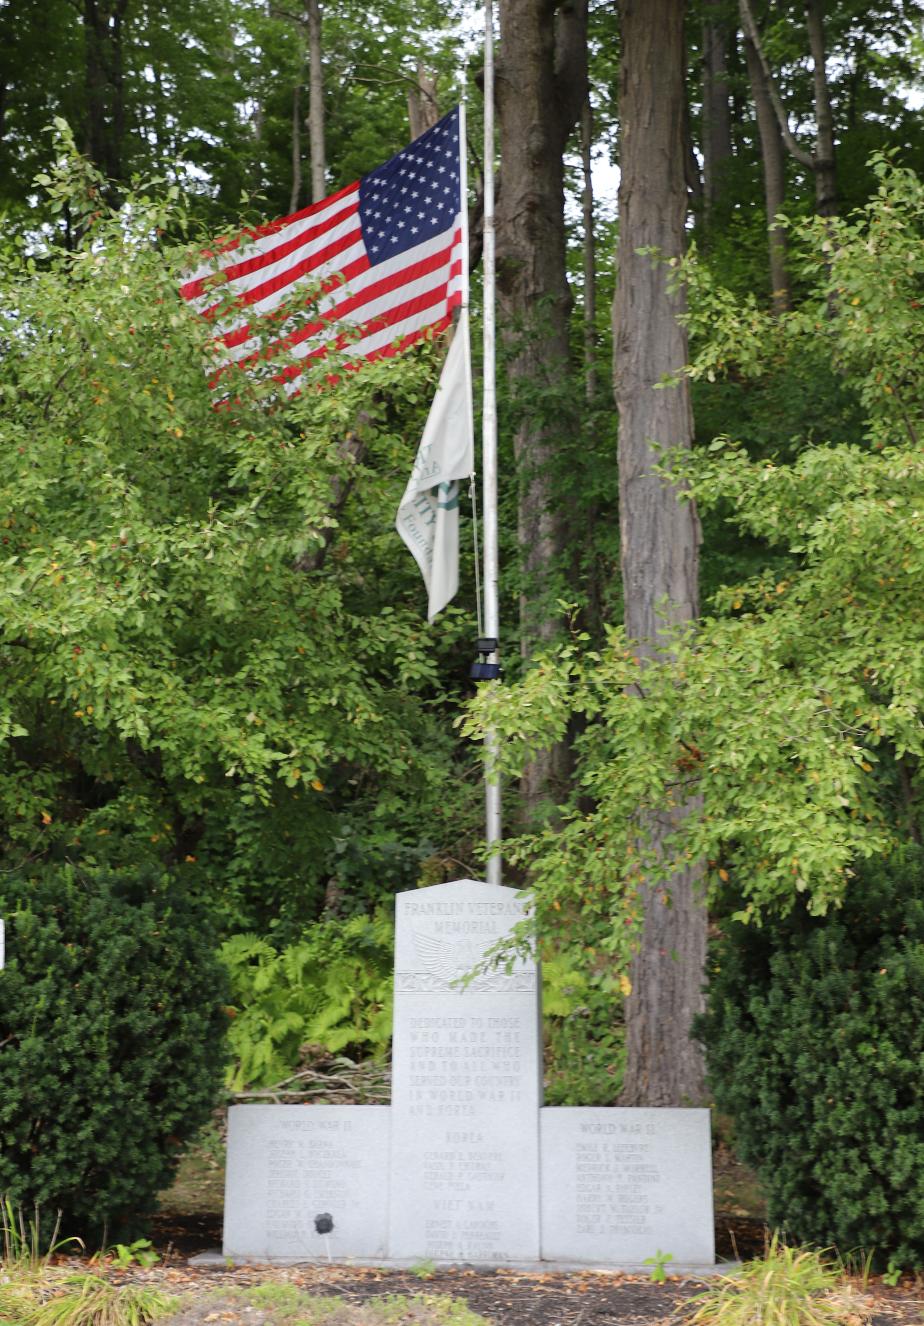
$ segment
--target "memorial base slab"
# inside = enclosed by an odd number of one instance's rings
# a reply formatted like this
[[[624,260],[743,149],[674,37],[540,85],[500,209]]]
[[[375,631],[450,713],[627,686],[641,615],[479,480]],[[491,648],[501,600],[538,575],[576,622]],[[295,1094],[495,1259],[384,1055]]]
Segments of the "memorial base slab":
[[[217,1249],[192,1256],[187,1260],[190,1266],[236,1268],[266,1265],[270,1267],[335,1265],[341,1267],[403,1271],[419,1270],[422,1260],[385,1258],[374,1259],[342,1258],[329,1262],[324,1258],[237,1258],[225,1256],[222,1251]],[[651,1277],[652,1264],[622,1263],[593,1264],[584,1262],[544,1261],[505,1263],[500,1267],[495,1263],[428,1261],[436,1270],[459,1270],[492,1273],[499,1269],[526,1274],[563,1273],[613,1275],[621,1274]],[[737,1261],[719,1262],[709,1264],[685,1264],[672,1262],[665,1267],[667,1278],[706,1279],[735,1272],[743,1264]],[[427,1284],[422,1279],[422,1289]]]

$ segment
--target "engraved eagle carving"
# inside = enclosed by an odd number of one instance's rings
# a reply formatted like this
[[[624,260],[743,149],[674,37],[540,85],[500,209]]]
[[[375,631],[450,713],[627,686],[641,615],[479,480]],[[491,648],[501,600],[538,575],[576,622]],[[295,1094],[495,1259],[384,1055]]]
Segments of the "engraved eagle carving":
[[[413,936],[418,957],[426,971],[448,984],[460,980],[475,969],[482,960],[485,950],[483,943],[476,939],[446,940],[423,934],[414,929]]]

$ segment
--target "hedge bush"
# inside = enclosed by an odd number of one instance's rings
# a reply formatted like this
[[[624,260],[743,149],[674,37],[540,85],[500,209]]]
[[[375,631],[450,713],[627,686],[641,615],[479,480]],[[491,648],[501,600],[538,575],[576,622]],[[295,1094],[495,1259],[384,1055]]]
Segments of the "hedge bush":
[[[203,1125],[219,1094],[225,1057],[224,974],[214,955],[214,937],[200,912],[169,879],[148,875],[132,879],[62,865],[24,877],[0,876],[0,915],[5,916],[7,966],[0,977],[0,1191],[29,1210],[38,1201],[49,1229],[57,1208],[63,1210],[62,1233],[82,1235],[93,1242],[139,1231],[175,1168],[181,1144]]]
[[[877,1262],[916,1268],[924,1266],[924,855],[910,848],[885,861],[862,867],[841,909],[823,918],[811,918],[804,908],[762,929],[729,923],[712,955],[707,1013],[700,1023],[716,1105],[733,1119],[738,1153],[757,1170],[767,1197],[770,1221],[796,1240],[848,1250],[875,1250]]]

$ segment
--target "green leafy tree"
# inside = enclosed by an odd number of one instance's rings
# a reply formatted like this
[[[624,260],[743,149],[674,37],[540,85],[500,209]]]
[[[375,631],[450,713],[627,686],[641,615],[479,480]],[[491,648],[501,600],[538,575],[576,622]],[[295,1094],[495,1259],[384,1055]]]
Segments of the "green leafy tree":
[[[584,717],[576,798],[561,826],[519,844],[537,882],[540,907],[567,907],[585,939],[624,960],[631,947],[641,877],[659,879],[663,903],[670,907],[672,874],[690,860],[706,862],[713,890],[733,884],[742,918],[790,908],[801,893],[814,914],[837,904],[849,888],[853,863],[920,831],[918,801],[924,703],[924,463],[920,448],[922,407],[920,291],[924,262],[924,187],[915,176],[878,160],[878,194],[851,218],[803,226],[804,279],[815,281],[813,293],[795,313],[775,319],[752,298],[740,304],[723,291],[691,285],[692,322],[699,346],[691,373],[703,377],[732,373],[756,379],[784,348],[824,347],[833,371],[850,375],[863,420],[862,435],[807,445],[789,460],[770,460],[726,438],[670,467],[701,506],[714,511],[766,550],[767,569],[715,592],[711,613],[694,630],[671,633],[660,660],[640,669],[621,631],[613,631],[601,650],[579,635],[508,691],[484,689],[467,724],[472,731],[490,723],[501,732],[511,765],[537,744],[558,739],[576,712]],[[646,843],[639,807],[656,816],[697,795],[704,813],[687,817],[661,851]]]
[[[104,176],[125,188],[133,176],[170,171],[198,192],[200,209],[213,213],[216,199],[227,209],[237,204],[242,187],[253,187],[247,156],[248,141],[241,104],[241,46],[236,37],[235,5],[228,0],[203,5],[200,0],[168,0],[164,5],[145,0],[88,0],[84,6],[58,0],[49,4],[28,1],[0,6],[0,180],[0,203],[23,225],[29,224],[38,199],[32,180],[49,152],[47,128],[56,115],[69,121],[77,142]]]
[[[99,179],[64,152],[46,182],[53,205],[81,217],[86,241],[75,251],[9,252],[0,306],[2,428],[0,609],[5,683],[0,709],[0,812],[7,861],[76,854],[121,866],[151,858],[188,874],[191,885],[222,893],[230,919],[263,927],[275,913],[292,923],[318,913],[328,881],[339,872],[350,833],[394,866],[385,891],[411,879],[454,813],[448,785],[452,749],[438,702],[436,654],[422,616],[416,569],[393,533],[393,517],[432,387],[433,364],[425,352],[328,380],[329,362],[307,377],[301,396],[283,404],[274,381],[241,376],[220,409],[207,383],[214,366],[211,329],[179,300],[176,286],[196,251],[162,249],[156,235],[183,222],[175,206],[140,193],[117,214],[99,208]],[[352,462],[337,444],[363,418],[364,459]],[[333,482],[351,499],[334,515]]]

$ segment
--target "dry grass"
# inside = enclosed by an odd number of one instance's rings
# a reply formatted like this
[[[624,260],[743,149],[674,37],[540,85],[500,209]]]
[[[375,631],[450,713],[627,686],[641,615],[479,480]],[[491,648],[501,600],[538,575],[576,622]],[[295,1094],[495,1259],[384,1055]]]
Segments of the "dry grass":
[[[817,1250],[787,1246],[774,1234],[763,1257],[746,1263],[735,1273],[723,1277],[691,1301],[692,1312],[684,1314],[690,1326],[864,1326],[871,1315],[871,1299],[851,1285],[840,1262]]]

